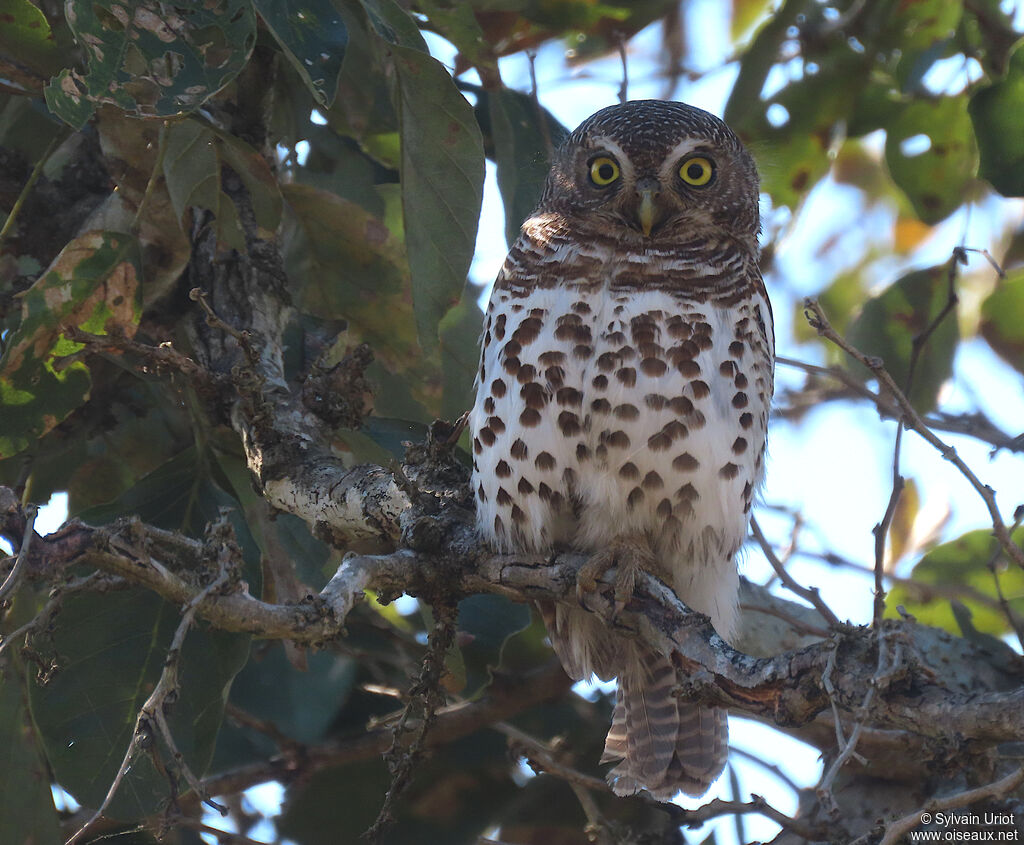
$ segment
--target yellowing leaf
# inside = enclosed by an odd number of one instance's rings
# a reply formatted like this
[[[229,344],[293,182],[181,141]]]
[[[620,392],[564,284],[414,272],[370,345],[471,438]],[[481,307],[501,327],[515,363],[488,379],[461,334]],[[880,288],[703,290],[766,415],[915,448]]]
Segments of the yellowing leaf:
[[[94,334],[105,334],[112,325],[129,336],[133,335],[140,315],[139,302],[140,263],[138,242],[132,237],[121,233],[94,231],[77,237],[62,250],[48,270],[22,296],[22,320],[0,362],[0,414],[5,422],[0,436],[0,460],[17,453],[58,424],[87,398],[90,385],[88,370],[80,361],[58,367],[59,359],[82,348],[63,334],[72,325]]]

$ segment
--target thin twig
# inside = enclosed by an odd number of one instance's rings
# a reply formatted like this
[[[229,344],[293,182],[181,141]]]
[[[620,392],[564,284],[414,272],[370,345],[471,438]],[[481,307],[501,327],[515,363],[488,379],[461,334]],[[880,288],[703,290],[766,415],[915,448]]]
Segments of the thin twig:
[[[533,737],[507,722],[499,722],[490,727],[509,738],[511,747],[541,770],[549,773],[571,784],[575,784],[600,793],[608,794],[612,790],[604,780],[578,771],[558,761],[556,754],[550,746]]]
[[[936,411],[922,419],[930,429],[968,436],[992,445],[994,452],[1003,449],[1013,452],[1024,452],[1024,437],[1008,435],[997,427],[981,411],[965,414],[950,414],[940,411]],[[827,378],[840,382],[847,390],[815,395],[813,404],[820,404],[822,400],[858,397],[866,399],[873,403],[883,418],[898,419],[901,412],[896,404],[865,386],[848,371],[838,366],[825,367],[785,356],[776,356],[776,364],[797,369],[810,375]],[[779,413],[784,417],[805,412],[807,403],[802,402],[794,407],[783,408]],[[788,395],[799,397],[806,393],[806,389],[800,393]]]
[[[756,813],[763,815],[788,830],[809,841],[821,839],[820,831],[810,825],[795,819],[771,806],[762,796],[751,794],[751,801],[748,803],[715,799],[693,810],[680,812],[677,817],[686,827],[695,828],[709,820],[726,815]]]
[[[170,644],[163,670],[153,691],[142,706],[138,714],[133,735],[119,768],[100,806],[73,836],[67,841],[66,845],[74,845],[104,813],[116,794],[143,744],[143,740],[151,735],[151,726],[155,723],[189,784],[202,801],[224,815],[228,811],[209,797],[202,784],[191,771],[173,740],[165,718],[164,709],[170,694],[177,689],[177,673],[182,645],[200,604],[225,586],[230,576],[227,568],[222,568],[217,577],[185,604],[180,621]]]
[[[628,72],[628,64],[626,48],[626,42],[620,33],[616,33],[617,39],[617,47],[620,58],[622,70],[622,77],[618,93],[619,103],[623,104],[627,102],[629,81]]]
[[[803,788],[790,777],[778,766],[773,764],[753,753],[735,745],[730,745],[729,751],[730,755],[743,758],[765,770],[771,774],[787,786],[795,793],[799,793]]]
[[[878,657],[876,671],[869,684],[860,707],[857,720],[847,740],[843,742],[838,710],[834,709],[836,724],[836,732],[839,743],[840,753],[824,773],[816,789],[816,794],[830,816],[837,820],[839,809],[832,792],[832,784],[847,761],[852,757],[857,757],[862,762],[866,762],[856,754],[856,748],[864,727],[864,721],[876,694],[891,671],[890,666],[898,666],[900,661],[896,659],[891,664],[888,658],[888,641],[883,629],[878,629],[877,636]]]
[[[428,637],[428,650],[424,656],[420,674],[410,688],[408,701],[392,730],[391,746],[384,756],[392,776],[392,780],[376,819],[363,836],[374,844],[392,822],[392,808],[409,784],[416,765],[425,752],[427,735],[445,701],[444,694],[440,684],[445,668],[445,658],[455,636],[456,611],[454,605],[436,603],[435,608],[435,624]],[[402,736],[409,731],[408,722],[414,710],[420,710],[422,717],[417,727],[412,730],[412,739],[405,746]]]
[[[811,326],[823,337],[829,340],[869,369],[883,386],[891,392],[901,412],[904,424],[919,434],[941,454],[943,458],[951,462],[968,481],[982,499],[989,513],[995,536],[1010,558],[1024,569],[1024,552],[1012,539],[999,511],[994,491],[990,486],[983,484],[954,448],[943,441],[930,429],[885,368],[881,359],[867,355],[854,347],[834,330],[816,299],[807,298],[804,303],[807,318]]]
[[[766,557],[784,584],[790,591],[811,603],[831,627],[837,626],[841,624],[838,618],[821,598],[817,588],[805,588],[793,579],[788,573],[760,528],[756,518],[752,517],[750,523],[751,534],[761,547]]]
[[[879,628],[884,616],[886,592],[884,587],[885,571],[885,551],[886,541],[896,509],[905,485],[905,480],[900,471],[900,456],[903,428],[902,421],[897,426],[892,467],[892,486],[888,502],[882,520],[873,527],[872,532],[875,538],[874,549],[875,556],[873,569],[874,581],[873,627]]]
[[[38,512],[35,505],[29,504],[22,509],[25,519],[25,525],[20,546],[14,565],[0,587],[0,603],[2,603],[7,595],[14,590],[24,575],[26,571],[31,542],[34,535],[34,523]]]
[[[44,167],[53,153],[68,136],[68,127],[62,127],[53,138],[41,157],[36,163],[33,170],[10,210],[4,223],[0,230],[0,246],[2,246],[13,226],[23,205],[38,179],[42,175]]]
[[[981,800],[1005,796],[1024,783],[1024,765],[1004,777],[987,785],[968,790],[943,798],[930,800],[921,809],[892,822],[886,829],[885,834],[879,845],[897,845],[905,834],[921,824],[921,814],[926,812],[931,813],[970,805]]]

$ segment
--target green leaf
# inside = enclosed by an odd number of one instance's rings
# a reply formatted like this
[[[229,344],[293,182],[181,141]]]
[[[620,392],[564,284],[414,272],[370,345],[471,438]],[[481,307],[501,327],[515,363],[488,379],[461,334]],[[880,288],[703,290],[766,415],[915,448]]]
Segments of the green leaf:
[[[280,642],[254,646],[251,658],[232,684],[230,702],[247,713],[271,723],[285,735],[299,743],[314,744],[323,741],[338,711],[343,707],[356,679],[357,664],[353,658],[325,651],[308,654],[307,671],[299,671],[290,663]],[[236,726],[229,719],[219,733],[212,770],[217,771],[264,760],[279,750],[272,740],[264,734]]]
[[[187,120],[170,125],[166,131],[163,167],[170,199],[179,220],[183,220],[190,207],[197,206],[211,211],[217,219],[219,236],[224,243],[239,251],[245,251],[245,237],[240,225],[238,211],[222,187],[222,167],[227,164],[240,178],[249,192],[257,225],[271,232],[275,231],[280,221],[283,202],[277,181],[264,158],[241,140],[196,120]]]
[[[945,264],[929,269],[913,272],[899,279],[879,295],[868,300],[848,329],[847,337],[851,344],[867,354],[880,357],[898,385],[904,389],[908,378],[914,338],[924,332],[946,305],[949,297],[949,268]],[[952,364],[959,338],[956,309],[949,313],[932,333],[918,356],[908,399],[922,413],[932,410],[936,406],[939,389],[952,373]],[[858,365],[856,371],[866,378],[870,377],[868,371]]]
[[[180,619],[180,609],[141,589],[122,592],[71,596],[65,601],[53,634],[52,648],[60,669],[46,685],[32,684],[29,690],[33,718],[58,782],[86,807],[99,807],[131,742],[137,712],[151,692],[163,668],[168,646]],[[181,655],[179,695],[170,713],[171,734],[193,771],[201,777],[210,762],[232,678],[246,664],[250,636],[213,631],[197,623],[187,635]],[[83,520],[96,524],[133,512],[151,524],[197,536],[234,501],[211,482],[206,462],[193,447],[142,480],[115,503],[83,513]],[[107,815],[130,820],[154,812],[168,798],[169,786],[165,777],[156,771],[147,753],[138,756]],[[247,563],[243,576],[255,593],[259,593],[258,552],[237,511],[229,515]]]
[[[367,29],[365,19],[343,5],[339,10],[350,34],[337,88],[337,96],[332,107],[325,115],[330,130],[356,140],[363,152],[385,167],[398,169],[401,159],[398,119],[392,102],[389,75],[385,70],[385,59],[377,48],[377,40]]]
[[[1024,374],[1024,268],[1011,273],[1004,279],[1000,280],[995,290],[984,301],[981,308],[980,332],[994,350],[1003,358],[1020,372]]]
[[[90,68],[84,76],[72,69],[62,71],[44,90],[49,109],[76,129],[82,128],[99,103],[110,103],[139,116],[169,116],[195,110],[232,80],[243,68],[255,43],[256,23],[251,4],[245,0],[211,0],[207,3],[170,6],[146,2],[127,5],[109,0],[69,0],[66,9],[67,22],[87,57]]]
[[[487,595],[475,595],[460,601],[458,607],[457,629],[462,638],[468,640],[461,647],[466,673],[466,687],[460,694],[468,699],[484,688],[490,682],[490,670],[500,665],[502,652],[505,642],[530,624],[531,612],[527,605],[513,602],[501,596]]]
[[[418,11],[427,17],[432,28],[455,46],[465,61],[477,68],[489,68],[496,69],[496,59],[492,48],[485,39],[484,34],[477,20],[473,5],[455,0],[420,0],[417,5]]]
[[[0,54],[13,58],[17,63],[28,67],[46,77],[60,69],[62,61],[48,22],[40,10],[28,0],[0,0]]]
[[[467,282],[461,301],[445,315],[440,324],[440,362],[442,377],[442,394],[440,414],[443,419],[455,420],[471,407],[473,400],[473,385],[480,358],[479,342],[482,328],[483,314],[477,304],[481,288]]]
[[[320,105],[329,107],[334,99],[348,39],[348,31],[340,14],[329,0],[307,0],[297,3],[286,0],[254,0],[254,5],[273,35]]]
[[[361,5],[374,32],[381,38],[390,43],[410,48],[428,54],[428,48],[418,26],[405,10],[392,0],[359,0]]]
[[[504,88],[496,91],[480,92],[481,106],[486,105],[497,171],[497,177],[505,210],[507,243],[511,245],[518,236],[521,224],[538,204],[549,169],[550,150],[557,149],[569,132],[545,109],[527,95]]]
[[[34,738],[34,732],[23,699],[24,685],[22,677],[23,667],[15,667],[13,657],[0,660],[0,841],[12,845],[59,845],[63,840],[50,788],[50,776]]]
[[[93,231],[77,237],[62,250],[48,270],[22,296],[22,320],[0,362],[0,407],[4,421],[0,442],[0,459],[17,454],[64,419],[87,398],[91,383],[87,367],[77,360],[65,365],[58,360],[79,351],[82,345],[69,341],[63,332],[72,325],[94,334],[103,334],[113,325],[128,335],[133,335],[140,315],[139,282],[141,276],[138,243],[132,236],[113,232]]]
[[[971,531],[952,541],[939,545],[923,556],[913,569],[910,577],[923,585],[917,588],[912,582],[894,585],[887,601],[887,615],[897,616],[896,606],[901,605],[921,622],[959,634],[961,627],[949,600],[942,595],[944,590],[966,605],[971,614],[973,627],[980,632],[997,636],[1012,632],[1012,628],[1001,609],[991,604],[998,599],[996,580],[990,565],[994,560],[1001,590],[1016,615],[1024,614],[1024,571],[1012,564],[1007,563],[989,529]],[[1019,546],[1024,540],[1024,528],[1018,528],[1011,536]],[[971,597],[972,590],[979,598]]]
[[[294,227],[288,240],[285,258],[290,280],[296,285],[295,298],[301,309],[322,319],[345,319],[349,327],[339,342],[348,348],[362,342],[370,343],[376,359],[368,372],[375,384],[375,413],[426,422],[440,412],[443,386],[440,349],[425,355],[417,337],[417,320],[405,250],[402,242],[396,192],[383,190],[379,193],[390,208],[383,219],[336,195],[304,185],[286,185],[282,189],[294,218]],[[464,331],[449,337],[461,351],[465,349]]]
[[[396,79],[395,98],[400,119],[402,200],[406,245],[412,277],[412,289],[418,337],[426,352],[436,349],[438,339],[438,323],[462,292],[474,251],[484,175],[484,159],[481,134],[471,108],[444,67],[433,58],[413,48],[392,45],[388,48],[392,56]]]
[[[897,118],[889,123],[886,139],[886,161],[893,180],[908,196],[919,218],[926,223],[934,224],[947,217],[963,203],[965,192],[977,173],[978,159],[973,130],[967,109],[967,97],[961,96],[914,100],[901,109]],[[920,152],[904,147],[906,141],[925,135],[930,145],[926,151]]]
[[[1001,194],[1009,197],[1024,197],[1024,134],[1021,130],[1020,116],[1024,111],[1024,47],[1018,47],[1012,55],[1005,78],[979,90],[971,98],[968,109],[977,139],[980,156],[979,174]]]

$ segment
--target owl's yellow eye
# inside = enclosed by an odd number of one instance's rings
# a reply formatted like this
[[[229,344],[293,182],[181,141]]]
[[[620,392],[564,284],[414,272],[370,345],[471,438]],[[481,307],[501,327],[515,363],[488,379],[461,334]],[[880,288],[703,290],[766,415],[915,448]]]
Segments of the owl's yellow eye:
[[[590,166],[590,178],[593,183],[600,187],[605,187],[616,181],[620,176],[620,170],[618,165],[612,158],[605,156],[600,156],[591,161]]]
[[[687,184],[696,187],[702,187],[710,183],[714,175],[714,165],[709,159],[701,156],[697,156],[686,159],[681,165],[679,171],[680,178]]]

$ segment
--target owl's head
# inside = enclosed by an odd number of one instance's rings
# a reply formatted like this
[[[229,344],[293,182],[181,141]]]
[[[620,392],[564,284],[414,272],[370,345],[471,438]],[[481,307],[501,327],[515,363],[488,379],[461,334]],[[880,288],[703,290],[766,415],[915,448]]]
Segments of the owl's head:
[[[718,117],[698,108],[672,101],[638,100],[602,109],[586,120],[568,137],[555,156],[539,209],[624,229],[623,234],[653,242],[668,240],[685,232],[717,230],[755,248],[759,227],[757,171],[752,158],[736,135]]]

